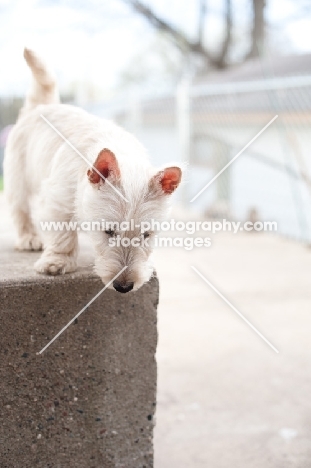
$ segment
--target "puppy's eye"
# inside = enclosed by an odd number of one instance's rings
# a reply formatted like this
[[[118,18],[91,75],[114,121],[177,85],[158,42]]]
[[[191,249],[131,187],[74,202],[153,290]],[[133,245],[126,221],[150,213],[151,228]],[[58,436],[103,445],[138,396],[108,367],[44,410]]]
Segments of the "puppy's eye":
[[[105,232],[109,237],[113,237],[115,235],[115,231],[111,229],[107,230]]]
[[[150,233],[148,232],[144,232],[143,235],[144,239],[148,238],[149,236],[150,238]]]

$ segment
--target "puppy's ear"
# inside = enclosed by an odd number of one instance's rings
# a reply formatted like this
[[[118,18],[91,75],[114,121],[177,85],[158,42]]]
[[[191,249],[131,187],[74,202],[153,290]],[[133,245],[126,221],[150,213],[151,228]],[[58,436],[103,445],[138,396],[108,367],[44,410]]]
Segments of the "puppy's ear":
[[[181,168],[173,166],[175,167],[169,167],[164,169],[159,172],[154,176],[152,178],[150,182],[150,189],[152,190],[156,189],[160,193],[164,193],[165,195],[169,195],[173,193],[180,183],[182,174]]]
[[[113,152],[105,148],[99,154],[92,168],[88,170],[87,174],[89,181],[93,184],[97,184],[101,181],[104,182],[108,177],[110,181],[114,181],[120,179],[120,172],[118,164],[115,156]]]

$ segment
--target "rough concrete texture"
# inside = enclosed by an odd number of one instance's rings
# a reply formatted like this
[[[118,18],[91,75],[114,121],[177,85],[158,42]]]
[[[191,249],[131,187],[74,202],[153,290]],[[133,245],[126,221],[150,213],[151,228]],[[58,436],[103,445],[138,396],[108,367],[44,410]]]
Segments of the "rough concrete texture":
[[[32,266],[38,254],[14,252],[12,248],[12,235],[2,235],[0,242],[0,262],[1,266],[0,289],[0,337],[1,349],[0,372],[0,403],[1,407],[0,432],[0,468],[87,468],[151,468],[153,464],[152,438],[156,400],[156,370],[155,355],[157,339],[156,322],[156,312],[158,300],[158,280],[154,278],[136,293],[121,295],[112,290],[105,291],[42,355],[36,355],[103,286],[101,282],[86,265],[92,262],[86,255],[77,273],[54,278],[37,275],[33,272]]]
[[[311,338],[311,249],[296,242],[269,235],[241,233],[237,235],[219,233],[212,237],[212,248],[188,251],[181,248],[158,249],[156,253],[156,265],[161,284],[159,310],[159,344],[157,349],[158,375],[158,397],[154,447],[155,455],[155,468],[311,468]],[[192,271],[191,265],[196,266],[281,352],[276,354]],[[0,229],[9,230],[8,217],[1,215]],[[174,212],[174,219],[186,219],[183,213]],[[0,214],[4,208],[0,198]],[[33,273],[29,263],[29,275]],[[207,233],[197,233],[204,237]]]

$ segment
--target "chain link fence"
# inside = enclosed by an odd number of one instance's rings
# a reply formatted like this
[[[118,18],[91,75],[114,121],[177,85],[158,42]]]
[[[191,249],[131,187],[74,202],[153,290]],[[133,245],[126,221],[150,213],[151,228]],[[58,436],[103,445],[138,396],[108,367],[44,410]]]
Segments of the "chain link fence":
[[[99,106],[95,111],[100,115],[109,116],[137,135],[150,152],[153,163],[159,165],[174,161],[187,163],[186,180],[179,195],[179,200],[185,208],[199,211],[209,218],[223,218],[235,220],[246,220],[277,221],[279,234],[307,242],[311,242],[311,159],[309,153],[311,145],[311,76],[276,78],[216,85],[192,85],[184,81],[179,87],[177,93],[165,96],[133,98],[127,106],[122,103],[109,107]],[[210,180],[240,152],[276,114],[278,118],[191,204],[190,201]]]

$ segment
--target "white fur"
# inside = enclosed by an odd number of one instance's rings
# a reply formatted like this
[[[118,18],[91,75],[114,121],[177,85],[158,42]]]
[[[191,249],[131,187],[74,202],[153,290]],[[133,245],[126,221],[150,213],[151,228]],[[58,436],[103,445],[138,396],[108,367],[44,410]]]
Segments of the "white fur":
[[[18,120],[9,137],[5,155],[4,170],[5,190],[18,235],[16,247],[22,250],[40,250],[43,243],[44,249],[41,258],[35,263],[35,269],[40,273],[57,274],[75,271],[78,246],[77,233],[68,231],[44,232],[39,233],[32,218],[31,201],[34,196],[39,197],[40,210],[38,214],[38,221],[87,221],[106,220],[120,222],[124,220],[135,219],[136,223],[153,219],[162,219],[165,214],[168,196],[150,182],[158,172],[150,164],[145,150],[135,137],[109,121],[99,119],[76,107],[60,104],[55,81],[44,65],[33,52],[25,49],[25,57],[34,75],[34,86],[27,98]],[[107,233],[94,231],[89,233],[96,252],[95,269],[105,284],[110,281],[124,266],[128,267],[119,279],[125,282],[134,282],[134,291],[152,276],[153,267],[150,260],[151,248],[109,247]],[[121,180],[115,183],[111,181],[129,202],[124,201],[107,182],[102,181],[96,185],[90,183],[87,176],[88,167],[85,161],[41,118],[40,114],[44,115],[84,156],[93,165],[101,149],[107,148],[115,154],[121,172]],[[137,232],[122,233],[122,236],[132,237],[141,234]]]

